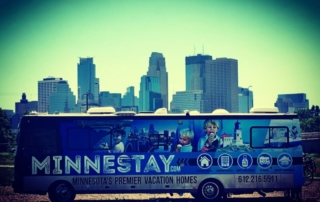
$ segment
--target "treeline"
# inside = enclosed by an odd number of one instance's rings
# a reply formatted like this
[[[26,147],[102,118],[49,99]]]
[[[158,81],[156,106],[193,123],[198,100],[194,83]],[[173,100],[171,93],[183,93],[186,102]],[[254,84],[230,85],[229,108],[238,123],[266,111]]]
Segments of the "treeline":
[[[11,125],[9,120],[4,110],[3,111],[1,107],[0,110],[0,152],[8,151],[8,149],[12,147],[15,143],[15,140],[11,132]]]
[[[314,106],[314,105],[309,109],[301,109],[295,112],[297,113],[299,117],[300,123],[301,132],[320,132],[320,118],[319,114],[320,112],[319,107],[318,105]]]

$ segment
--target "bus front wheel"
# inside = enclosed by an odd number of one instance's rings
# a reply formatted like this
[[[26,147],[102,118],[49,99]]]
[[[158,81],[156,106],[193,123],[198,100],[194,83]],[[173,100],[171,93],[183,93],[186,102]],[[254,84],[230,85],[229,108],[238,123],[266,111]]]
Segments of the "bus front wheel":
[[[49,198],[51,201],[56,202],[66,202],[73,201],[75,197],[75,191],[73,187],[67,182],[63,181],[57,181],[51,185],[48,192]]]
[[[207,180],[200,184],[197,196],[198,197],[204,200],[217,200],[221,199],[223,192],[223,187],[219,181],[215,180]]]

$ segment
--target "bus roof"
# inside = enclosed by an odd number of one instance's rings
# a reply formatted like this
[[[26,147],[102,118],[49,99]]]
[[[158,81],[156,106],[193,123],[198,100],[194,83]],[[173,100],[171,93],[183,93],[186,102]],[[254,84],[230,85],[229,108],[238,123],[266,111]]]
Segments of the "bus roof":
[[[252,108],[249,113],[237,113],[229,112],[224,109],[217,109],[210,113],[201,113],[197,111],[193,111],[185,110],[184,113],[168,113],[167,108],[160,108],[154,112],[150,112],[146,113],[145,112],[139,113],[132,111],[120,111],[116,112],[113,107],[97,107],[95,108],[90,108],[87,113],[53,113],[55,114],[41,113],[34,112],[24,116],[34,116],[57,117],[79,117],[102,116],[106,117],[119,116],[146,116],[151,117],[149,116],[157,117],[155,116],[164,117],[178,116],[180,117],[191,116],[195,117],[197,116],[201,117],[206,116],[214,116],[231,117],[236,116],[240,117],[255,116],[288,116],[290,115],[297,116],[297,114],[291,113],[279,113],[279,111],[276,107],[270,108]]]

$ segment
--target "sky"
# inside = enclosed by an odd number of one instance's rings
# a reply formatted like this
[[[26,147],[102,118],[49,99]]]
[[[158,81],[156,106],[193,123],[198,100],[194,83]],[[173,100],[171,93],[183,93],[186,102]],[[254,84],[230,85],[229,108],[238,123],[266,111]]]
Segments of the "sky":
[[[218,0],[88,0],[53,1],[44,0],[0,0],[0,108],[15,110],[15,103],[20,101],[22,93],[26,93],[28,101],[37,101],[37,82],[51,76],[66,79],[73,93],[77,96],[77,66],[80,57],[93,57],[96,68],[96,77],[100,79],[100,91],[124,94],[128,86],[135,86],[135,95],[138,96],[140,77],[146,74],[150,57],[152,52],[161,52],[165,58],[169,81],[169,102],[177,91],[185,91],[185,57],[197,54],[209,54],[214,59],[224,57],[238,60],[238,83],[240,87],[252,86],[255,107],[273,107],[279,94],[306,93],[310,105],[320,105],[320,2],[316,0],[230,0],[226,1]]]

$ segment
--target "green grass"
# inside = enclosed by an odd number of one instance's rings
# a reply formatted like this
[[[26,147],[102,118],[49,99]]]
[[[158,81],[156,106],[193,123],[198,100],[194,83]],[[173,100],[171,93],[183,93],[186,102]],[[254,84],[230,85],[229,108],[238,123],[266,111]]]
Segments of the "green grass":
[[[0,186],[11,186],[13,178],[14,172],[14,168],[10,167],[11,168],[5,167],[0,167]]]

